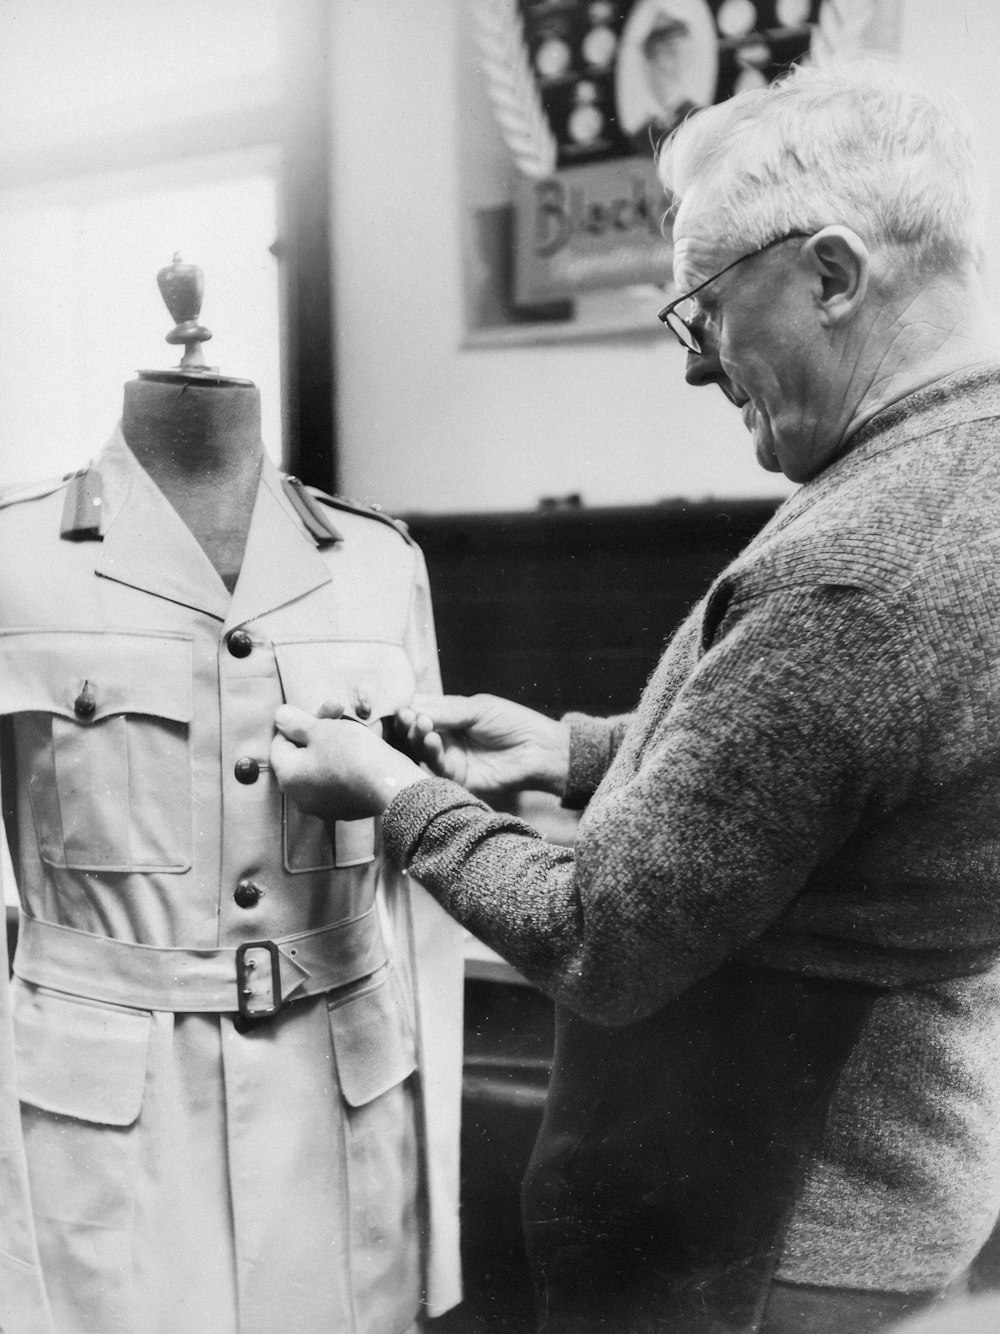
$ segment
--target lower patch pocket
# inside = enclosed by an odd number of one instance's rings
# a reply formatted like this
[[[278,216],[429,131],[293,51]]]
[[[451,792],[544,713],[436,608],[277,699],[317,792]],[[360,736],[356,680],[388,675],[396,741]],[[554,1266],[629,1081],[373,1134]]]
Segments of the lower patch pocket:
[[[106,1228],[123,1227],[130,1215],[135,1186],[137,1154],[135,1140],[145,1081],[151,1015],[69,997],[18,981],[15,985],[14,1017],[17,1083],[35,1214]]]
[[[331,994],[328,1002],[332,1040],[342,1096],[350,1222],[349,1232],[352,1287],[359,1310],[380,1311],[380,1329],[408,1326],[419,1304],[421,1275],[417,1203],[418,1163],[414,1084],[415,1044],[402,989],[390,963],[362,982]]]
[[[328,1001],[330,1023],[340,1088],[345,1101],[352,1107],[364,1106],[403,1081],[416,1069],[415,1043],[400,983],[390,963],[359,983],[330,994]]]

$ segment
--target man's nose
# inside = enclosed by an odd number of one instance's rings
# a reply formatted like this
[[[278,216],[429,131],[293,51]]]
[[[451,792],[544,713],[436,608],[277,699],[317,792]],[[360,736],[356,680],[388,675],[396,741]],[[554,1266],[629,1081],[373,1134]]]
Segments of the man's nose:
[[[711,343],[702,340],[702,350],[698,352],[689,351],[686,359],[685,378],[687,383],[697,387],[718,383],[724,374],[717,348]]]
[[[686,359],[685,378],[687,383],[697,387],[717,385],[729,400],[738,405],[740,400],[730,379],[723,367],[718,352],[718,346],[716,342],[702,334],[699,339],[702,351],[697,352],[689,351]]]

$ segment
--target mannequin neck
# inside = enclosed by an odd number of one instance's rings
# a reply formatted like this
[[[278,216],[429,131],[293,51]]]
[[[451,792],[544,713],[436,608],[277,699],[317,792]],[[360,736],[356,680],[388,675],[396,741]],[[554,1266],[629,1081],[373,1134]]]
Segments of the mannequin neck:
[[[130,449],[154,479],[205,475],[217,478],[220,471],[241,473],[252,468],[256,473],[263,450],[260,432],[260,397],[256,387],[213,386],[137,379],[124,386],[123,432]]]
[[[194,535],[231,592],[241,565],[264,452],[260,432],[260,400],[257,388],[162,382],[138,379],[125,385],[122,428],[126,443]]]

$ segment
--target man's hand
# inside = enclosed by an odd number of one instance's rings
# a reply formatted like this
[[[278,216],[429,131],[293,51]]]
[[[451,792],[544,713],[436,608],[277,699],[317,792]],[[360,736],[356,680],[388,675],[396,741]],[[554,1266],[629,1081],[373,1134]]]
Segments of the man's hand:
[[[350,719],[342,719],[343,707],[324,703],[317,718],[291,705],[281,705],[274,716],[277,731],[270,750],[270,763],[281,790],[304,810],[327,821],[360,819],[381,814],[401,789],[426,776],[414,762],[388,745],[364,725]]]
[[[569,726],[513,702],[486,693],[470,697],[417,695],[410,706],[397,712],[397,725],[402,733],[408,752],[437,774],[460,783],[481,796],[528,789],[561,794],[569,771]]]

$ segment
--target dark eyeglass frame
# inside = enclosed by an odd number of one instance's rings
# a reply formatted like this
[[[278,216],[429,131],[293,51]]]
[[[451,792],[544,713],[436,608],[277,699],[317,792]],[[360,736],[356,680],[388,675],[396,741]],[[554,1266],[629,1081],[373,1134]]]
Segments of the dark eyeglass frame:
[[[787,240],[798,237],[804,239],[816,233],[795,230],[777,237],[752,251],[740,256],[715,274],[669,303],[657,312],[657,318],[668,327],[687,352],[700,356],[703,351],[701,341],[693,328],[677,311],[677,307],[689,300],[729,271],[745,261],[758,255]]]

